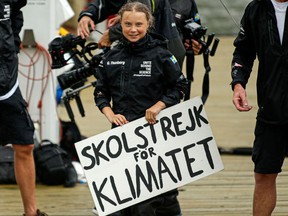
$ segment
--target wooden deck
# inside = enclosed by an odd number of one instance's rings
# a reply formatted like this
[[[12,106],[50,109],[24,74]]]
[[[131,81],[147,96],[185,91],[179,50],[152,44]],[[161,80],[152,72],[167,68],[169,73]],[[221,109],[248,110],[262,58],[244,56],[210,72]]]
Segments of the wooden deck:
[[[222,157],[225,169],[218,173],[199,180],[183,187],[179,189],[179,198],[184,216],[251,216],[253,189],[253,168],[249,156],[223,155]],[[37,184],[37,199],[39,207],[49,213],[49,216],[93,216],[91,210],[94,205],[88,188],[87,184],[79,184],[75,187],[71,188],[65,188],[61,186],[45,186]],[[0,185],[0,216],[20,216],[22,212],[22,206],[17,186],[13,185]],[[278,179],[278,204],[273,216],[288,216],[288,184],[287,167]]]
[[[247,216],[252,215],[252,203],[254,182],[253,173],[253,166],[250,156],[221,154],[224,165],[224,170],[220,172],[184,186],[180,188],[179,200],[182,207],[183,216]],[[205,105],[206,111],[218,146],[227,149],[232,149],[238,147],[250,147],[253,141],[253,131],[255,122],[256,108],[248,113],[240,113],[235,110],[231,102],[232,96],[232,92],[229,85],[230,79],[230,69],[231,55],[233,50],[232,43],[233,37],[220,37],[220,43],[215,56],[210,58],[210,63],[212,69],[210,79],[210,95]],[[71,188],[65,188],[62,186],[45,186],[37,184],[37,200],[39,208],[47,212],[51,216],[93,216],[92,209],[94,205],[87,184],[79,184],[75,187]],[[88,137],[109,129],[110,125],[95,107],[92,94],[92,88],[81,91],[81,97],[86,113],[86,117],[82,118],[72,101],[72,108],[76,117],[76,121],[83,135]],[[0,216],[18,216],[23,214],[21,200],[17,186],[13,185],[0,185]],[[283,170],[278,179],[278,204],[273,216],[288,216],[288,175],[287,162],[285,162]],[[195,80],[192,86],[191,98],[201,94],[201,88],[204,71],[202,59],[199,55],[196,60],[195,76]],[[255,84],[255,74],[252,76],[248,86],[248,97],[250,104],[256,107]],[[59,114],[63,120],[68,120],[66,113],[63,107],[59,107]]]

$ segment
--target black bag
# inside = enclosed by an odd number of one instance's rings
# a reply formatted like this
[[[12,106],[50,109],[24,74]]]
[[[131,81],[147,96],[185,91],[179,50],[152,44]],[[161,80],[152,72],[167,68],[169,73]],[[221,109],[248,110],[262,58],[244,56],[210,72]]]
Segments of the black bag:
[[[45,140],[39,147],[34,150],[34,156],[36,169],[36,173],[38,180],[44,184],[49,185],[59,185],[64,184],[65,187],[72,187],[76,185],[77,179],[77,174],[69,156],[66,151],[62,149],[59,145],[51,143],[50,141]]]
[[[82,140],[83,138],[77,125],[75,122],[71,122],[61,121],[62,129],[62,135],[60,143],[61,148],[65,150],[71,158],[71,160],[75,161],[79,161],[79,158],[74,144],[77,142]]]
[[[16,184],[16,180],[14,170],[14,151],[12,147],[6,146],[0,146],[0,184]]]

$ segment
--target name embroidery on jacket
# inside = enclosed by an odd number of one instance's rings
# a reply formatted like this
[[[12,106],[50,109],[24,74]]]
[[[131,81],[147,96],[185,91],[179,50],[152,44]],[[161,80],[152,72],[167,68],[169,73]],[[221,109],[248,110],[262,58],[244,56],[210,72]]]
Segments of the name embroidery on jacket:
[[[4,10],[3,17],[4,18],[0,17],[0,21],[4,21],[10,19],[11,9],[10,10],[10,5],[4,5]]]

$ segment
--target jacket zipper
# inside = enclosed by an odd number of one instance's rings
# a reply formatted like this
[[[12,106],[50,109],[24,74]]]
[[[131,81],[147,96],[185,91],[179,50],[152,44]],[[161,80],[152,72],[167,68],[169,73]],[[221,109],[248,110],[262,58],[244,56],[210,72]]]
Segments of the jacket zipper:
[[[126,94],[128,98],[129,96],[128,105],[128,109],[129,111],[127,113],[128,116],[126,118],[130,119],[130,113],[131,105],[130,94],[129,89],[130,91],[130,85],[132,76],[130,76],[130,73],[132,73],[132,69],[134,57],[132,54],[130,61],[130,63],[127,73],[128,77],[126,78],[128,78],[127,82],[127,86],[126,90],[127,88],[126,92],[127,90]]]
[[[120,89],[122,96],[124,94],[125,86],[125,68],[122,64],[121,68],[120,83]]]
[[[268,22],[268,29],[270,44],[273,45],[274,45],[273,28],[273,23],[272,19],[269,19]]]

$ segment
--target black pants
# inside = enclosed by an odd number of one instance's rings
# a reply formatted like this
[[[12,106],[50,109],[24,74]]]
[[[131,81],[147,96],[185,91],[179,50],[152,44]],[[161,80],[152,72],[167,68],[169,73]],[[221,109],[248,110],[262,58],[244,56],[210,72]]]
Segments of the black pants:
[[[110,216],[182,216],[181,211],[179,203],[177,198],[178,194],[178,192],[176,189],[160,195],[127,208],[109,215]]]

